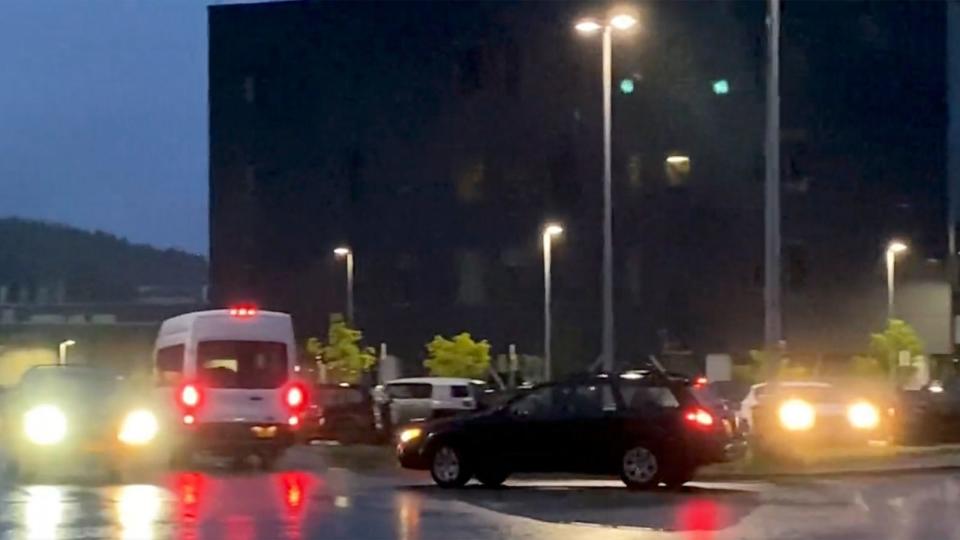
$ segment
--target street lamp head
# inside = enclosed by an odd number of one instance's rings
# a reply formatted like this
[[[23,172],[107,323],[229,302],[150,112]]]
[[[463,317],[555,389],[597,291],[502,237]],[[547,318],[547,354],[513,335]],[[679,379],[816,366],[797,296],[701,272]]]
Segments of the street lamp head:
[[[673,165],[679,165],[689,163],[690,159],[688,155],[671,155],[666,158],[666,162]]]
[[[888,245],[887,250],[889,253],[896,254],[902,253],[908,250],[908,245],[902,241],[896,240],[892,240]]]
[[[633,27],[637,22],[636,18],[628,14],[619,14],[614,16],[610,20],[610,25],[619,30],[626,30]]]
[[[550,237],[559,235],[563,233],[563,228],[560,224],[553,223],[547,224],[544,228],[544,236]]]
[[[76,345],[76,341],[71,339],[69,339],[62,342],[61,345],[65,347],[68,347]]]
[[[334,254],[339,257],[344,257],[350,254],[351,252],[350,248],[342,246],[334,249]]]
[[[594,33],[602,29],[602,25],[595,20],[589,19],[585,19],[580,21],[575,24],[575,29],[579,32],[586,34]]]

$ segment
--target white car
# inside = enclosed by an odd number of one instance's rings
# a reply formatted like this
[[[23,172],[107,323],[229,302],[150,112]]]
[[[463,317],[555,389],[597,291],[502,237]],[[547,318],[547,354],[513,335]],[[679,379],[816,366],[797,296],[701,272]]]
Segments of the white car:
[[[764,395],[767,394],[770,388],[767,382],[752,385],[747,394],[741,402],[739,410],[737,414],[739,422],[744,432],[748,432],[754,429],[755,425],[753,421],[753,410],[757,406]],[[780,391],[787,391],[794,389],[802,392],[815,391],[821,389],[828,391],[834,387],[830,383],[807,381],[781,381],[776,383]]]
[[[390,414],[389,423],[391,427],[399,426],[410,422],[452,415],[476,410],[480,398],[483,394],[485,386],[483,381],[460,378],[428,377],[393,379],[375,390],[375,399],[379,402],[388,405]],[[378,427],[384,430],[384,419],[378,417]]]
[[[155,371],[161,394],[171,405],[176,443],[174,461],[187,465],[194,453],[203,452],[232,457],[241,462],[251,455],[258,455],[263,466],[269,466],[291,445],[308,402],[306,386],[295,380],[296,348],[291,317],[287,314],[244,307],[188,313],[163,321],[155,345]]]

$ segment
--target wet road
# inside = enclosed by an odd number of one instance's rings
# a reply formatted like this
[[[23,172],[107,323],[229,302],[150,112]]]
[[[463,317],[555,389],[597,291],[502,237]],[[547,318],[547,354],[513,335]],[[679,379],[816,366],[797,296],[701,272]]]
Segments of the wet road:
[[[679,492],[629,493],[617,481],[513,479],[506,490],[487,490],[476,487],[450,493],[431,486],[421,474],[400,473],[371,476],[325,467],[318,455],[301,448],[288,461],[284,470],[272,473],[234,473],[217,469],[164,473],[122,485],[98,485],[94,478],[67,485],[0,485],[0,539],[119,538],[232,539],[416,540],[531,539],[571,540],[670,539],[703,540],[738,539],[960,539],[960,472],[802,480],[788,482],[700,483]]]

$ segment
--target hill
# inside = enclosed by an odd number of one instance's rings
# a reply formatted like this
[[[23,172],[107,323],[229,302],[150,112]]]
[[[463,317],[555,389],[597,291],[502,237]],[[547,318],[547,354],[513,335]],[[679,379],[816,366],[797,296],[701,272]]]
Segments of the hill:
[[[138,289],[145,287],[189,293],[198,296],[207,279],[207,262],[203,257],[172,249],[161,250],[147,245],[134,244],[116,236],[99,231],[91,232],[63,225],[15,218],[0,218],[0,287],[6,287],[8,299],[16,299],[24,288],[30,291],[30,297],[62,298],[70,302],[105,302],[130,300],[136,297]]]

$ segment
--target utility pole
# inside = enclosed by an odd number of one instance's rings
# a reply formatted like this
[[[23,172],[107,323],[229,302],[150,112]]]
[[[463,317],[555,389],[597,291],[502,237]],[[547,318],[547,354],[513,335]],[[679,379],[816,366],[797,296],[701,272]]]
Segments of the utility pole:
[[[783,336],[782,323],[781,274],[780,143],[779,52],[780,26],[780,0],[768,0],[768,60],[767,69],[765,171],[765,280],[764,296],[765,316],[764,336],[766,352],[775,354],[774,367],[778,362]]]

